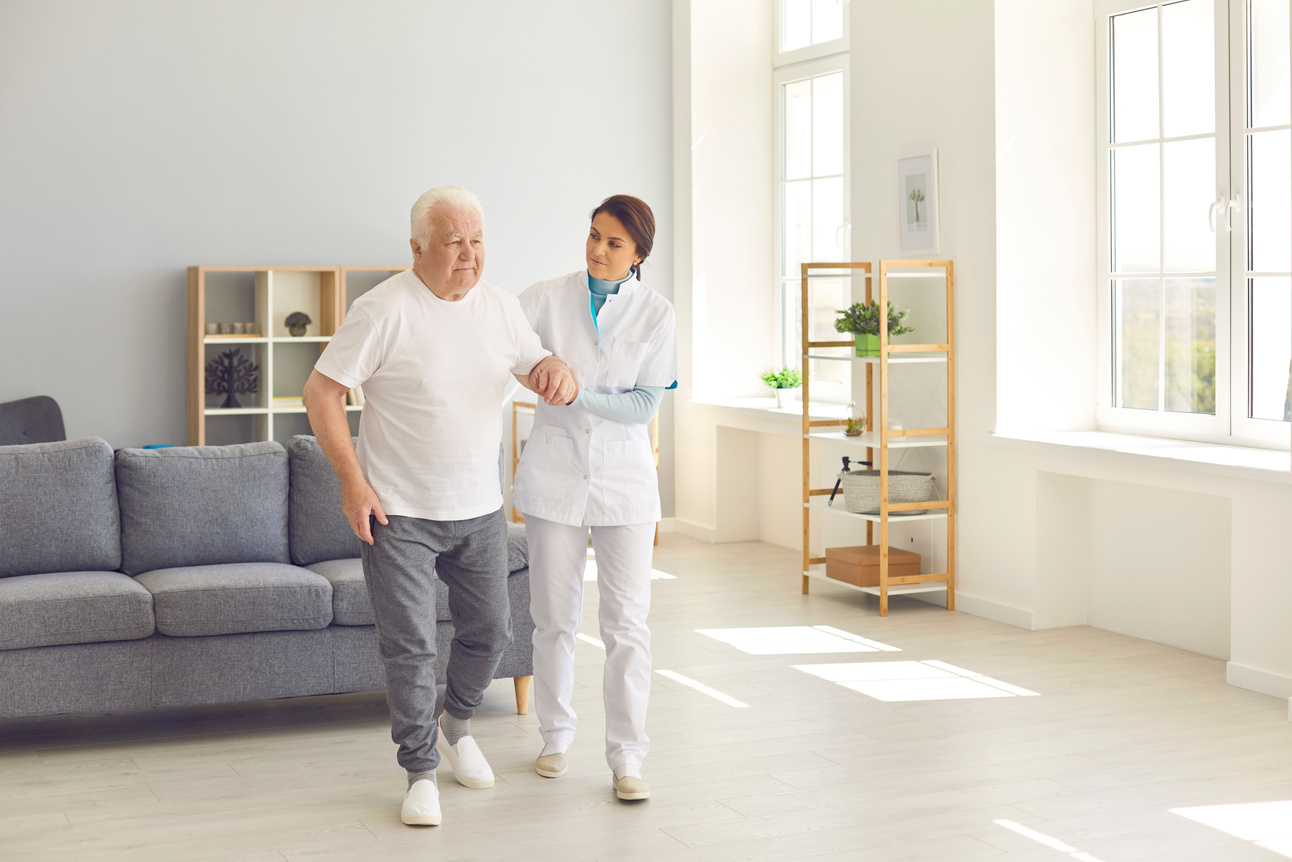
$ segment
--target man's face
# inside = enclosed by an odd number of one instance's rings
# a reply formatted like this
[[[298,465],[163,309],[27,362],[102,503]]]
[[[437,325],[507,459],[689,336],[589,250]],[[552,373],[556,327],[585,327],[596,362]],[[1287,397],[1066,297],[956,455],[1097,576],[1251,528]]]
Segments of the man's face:
[[[470,209],[463,208],[435,207],[430,214],[429,248],[423,248],[416,239],[410,240],[414,255],[414,271],[429,288],[439,296],[459,298],[477,284],[482,274],[484,263],[483,227],[480,218]]]

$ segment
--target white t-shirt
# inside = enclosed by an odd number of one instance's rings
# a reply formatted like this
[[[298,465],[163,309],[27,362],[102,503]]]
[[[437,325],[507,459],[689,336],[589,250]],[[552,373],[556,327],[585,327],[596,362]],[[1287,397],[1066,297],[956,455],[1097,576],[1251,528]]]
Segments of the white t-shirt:
[[[463,520],[491,513],[502,506],[498,467],[502,428],[502,394],[511,373],[525,375],[548,354],[527,321],[517,298],[483,280],[455,303],[438,298],[410,269],[385,281],[354,302],[344,322],[315,365],[316,371],[349,388],[362,385],[365,398],[358,443],[359,461],[386,514],[437,520]]]

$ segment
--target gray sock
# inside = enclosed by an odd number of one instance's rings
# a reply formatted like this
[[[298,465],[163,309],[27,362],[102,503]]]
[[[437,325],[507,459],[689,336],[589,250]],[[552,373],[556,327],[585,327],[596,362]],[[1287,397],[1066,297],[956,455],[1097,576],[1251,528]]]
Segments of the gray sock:
[[[460,719],[445,711],[440,715],[439,722],[440,730],[444,735],[447,743],[451,746],[456,745],[462,737],[470,735],[469,723],[470,719]]]
[[[419,772],[408,771],[408,786],[410,789],[417,780],[429,780],[438,787],[437,776],[435,771]]]

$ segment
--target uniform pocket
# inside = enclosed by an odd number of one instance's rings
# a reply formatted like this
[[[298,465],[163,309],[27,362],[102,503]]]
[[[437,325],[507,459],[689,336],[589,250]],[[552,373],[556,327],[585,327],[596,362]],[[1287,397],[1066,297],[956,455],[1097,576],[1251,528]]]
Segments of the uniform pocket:
[[[558,505],[564,501],[572,473],[575,469],[576,452],[574,442],[562,427],[549,425],[542,425],[535,428],[525,446],[513,491],[513,497],[522,512],[524,505]]]
[[[631,389],[635,387],[649,343],[615,338],[612,344],[607,367],[605,385],[612,388]]]

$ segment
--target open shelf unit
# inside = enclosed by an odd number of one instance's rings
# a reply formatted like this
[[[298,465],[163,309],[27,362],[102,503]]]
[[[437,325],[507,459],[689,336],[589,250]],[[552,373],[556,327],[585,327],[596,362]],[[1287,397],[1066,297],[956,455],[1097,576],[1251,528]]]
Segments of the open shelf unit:
[[[409,267],[395,266],[190,266],[187,271],[187,395],[188,445],[201,445],[276,440],[285,444],[292,435],[310,431],[303,403],[283,399],[298,399],[315,361],[339,327],[356,293],[373,286],[365,281],[382,280]],[[258,366],[256,391],[237,395],[238,407],[222,407],[222,396],[206,394],[205,371],[207,363],[231,349]],[[293,311],[304,311],[312,320],[303,336],[291,336],[283,321]],[[251,331],[238,334],[207,334],[208,323],[241,323]],[[362,407],[347,405],[353,429]]]
[[[847,420],[810,418],[805,407],[802,417],[802,482],[803,528],[802,593],[807,594],[813,578],[880,597],[880,615],[887,615],[890,595],[945,591],[948,611],[955,608],[955,514],[954,287],[953,263],[949,260],[880,260],[878,276],[878,296],[874,296],[871,262],[805,263],[801,265],[802,403],[809,404],[811,359],[848,362],[865,372],[865,432],[859,437],[847,437],[839,429]],[[853,340],[811,340],[810,318],[812,281],[821,278],[839,278],[841,273],[864,278],[865,300],[875,299],[882,311],[888,307],[890,279],[940,279],[945,295],[946,343],[922,344],[891,344],[886,328],[881,325],[880,354],[875,357],[853,356]],[[811,488],[812,446],[825,442],[857,447],[864,455],[860,460],[875,462],[880,475],[880,508],[878,514],[856,514],[826,503],[834,487]],[[879,585],[862,587],[826,577],[825,556],[812,556],[812,513],[823,513],[865,525],[865,545],[879,545]],[[946,428],[890,429],[891,366],[944,363],[946,371]],[[889,575],[889,533],[892,522],[943,521],[946,528],[946,571],[899,577]],[[945,499],[914,503],[894,504],[889,501],[890,452],[942,446],[946,451]],[[824,351],[849,347],[849,355],[836,355]],[[901,513],[917,510],[931,510],[917,516]]]

